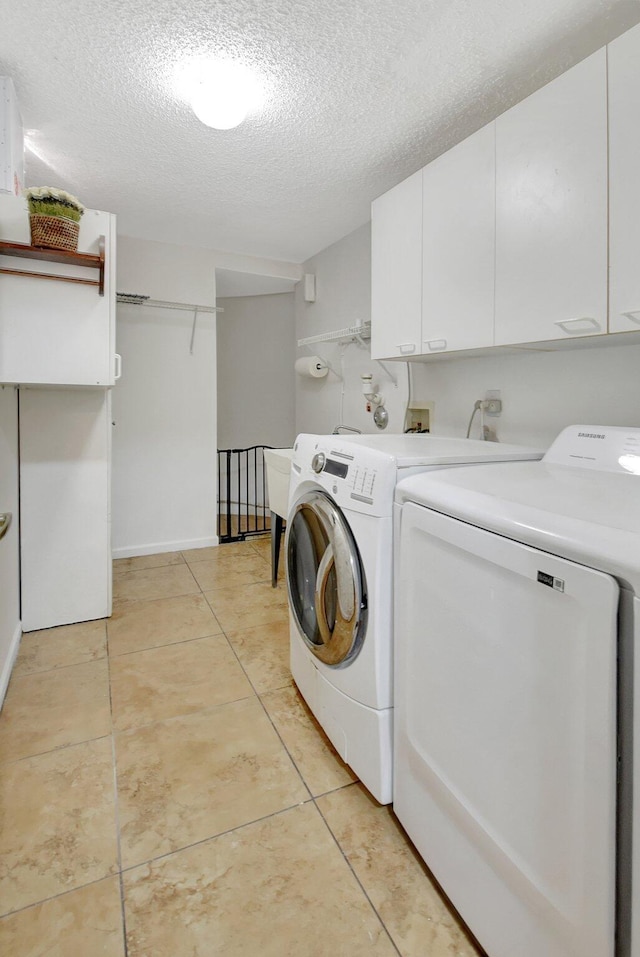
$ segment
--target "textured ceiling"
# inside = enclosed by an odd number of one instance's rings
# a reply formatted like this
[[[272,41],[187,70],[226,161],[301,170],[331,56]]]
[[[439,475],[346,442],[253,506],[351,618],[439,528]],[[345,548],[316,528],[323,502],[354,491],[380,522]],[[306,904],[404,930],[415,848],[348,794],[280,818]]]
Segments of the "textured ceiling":
[[[301,0],[5,0],[0,0],[0,73],[13,77],[32,150],[27,155],[27,185],[62,185],[90,206],[116,212],[121,234],[301,262],[368,220],[372,199],[640,19],[639,0]],[[184,58],[209,54],[236,56],[264,76],[267,104],[236,130],[217,132],[201,125],[175,87],[175,70]]]

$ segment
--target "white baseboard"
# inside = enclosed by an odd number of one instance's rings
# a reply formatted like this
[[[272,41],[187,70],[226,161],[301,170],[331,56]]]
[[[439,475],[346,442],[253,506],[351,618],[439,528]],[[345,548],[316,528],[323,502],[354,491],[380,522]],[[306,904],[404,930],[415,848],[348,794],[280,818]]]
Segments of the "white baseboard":
[[[122,547],[112,549],[112,555],[113,559],[125,558],[157,554],[159,553],[172,552],[216,546],[219,544],[218,536],[214,537],[182,541],[161,542],[157,543]]]
[[[7,657],[3,665],[0,675],[0,710],[3,704],[13,667],[18,653],[22,632],[22,627],[21,622],[18,622],[13,636],[10,643]]]

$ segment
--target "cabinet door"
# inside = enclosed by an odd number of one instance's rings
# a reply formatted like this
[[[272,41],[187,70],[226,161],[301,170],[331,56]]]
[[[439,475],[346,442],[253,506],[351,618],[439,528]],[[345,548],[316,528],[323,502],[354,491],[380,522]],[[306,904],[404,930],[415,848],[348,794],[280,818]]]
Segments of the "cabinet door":
[[[496,120],[496,345],[501,345],[597,335],[607,332],[607,165],[606,50],[602,49],[513,108]]]
[[[423,267],[422,354],[473,348],[493,345],[495,238],[495,124],[491,123],[427,166],[423,171]]]
[[[20,396],[20,486],[22,613],[23,630],[28,631],[105,617],[111,614],[110,467],[111,433],[111,393],[103,389],[86,390],[44,389],[21,389]]]
[[[408,357],[420,352],[422,281],[422,171],[419,171],[372,203],[372,257],[371,352],[372,358]]]
[[[106,386],[114,384],[115,318],[115,218],[112,214],[87,209],[80,223],[79,251],[97,253],[101,236],[105,237],[106,264],[104,297],[99,295],[97,287],[60,281],[0,274],[0,383]],[[30,244],[27,207],[24,199],[0,196],[0,237],[8,241]],[[35,260],[23,260],[0,256],[0,265],[7,268],[59,275],[97,279],[97,270]]]
[[[640,331],[640,55],[640,27],[635,27],[609,45],[608,52],[610,233],[610,297],[609,332]]]

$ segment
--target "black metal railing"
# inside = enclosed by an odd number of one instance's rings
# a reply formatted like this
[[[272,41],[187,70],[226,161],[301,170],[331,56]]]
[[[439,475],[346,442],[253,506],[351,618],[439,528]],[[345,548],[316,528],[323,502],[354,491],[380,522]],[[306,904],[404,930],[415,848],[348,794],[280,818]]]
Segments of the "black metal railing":
[[[218,536],[221,543],[243,541],[248,537],[264,534],[270,531],[270,518],[263,451],[271,446],[258,445],[244,449],[234,449],[218,450]]]

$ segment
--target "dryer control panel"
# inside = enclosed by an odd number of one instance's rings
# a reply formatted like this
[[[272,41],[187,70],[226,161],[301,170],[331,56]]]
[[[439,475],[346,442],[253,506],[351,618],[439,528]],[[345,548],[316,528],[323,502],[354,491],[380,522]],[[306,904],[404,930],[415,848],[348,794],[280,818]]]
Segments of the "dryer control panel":
[[[542,460],[548,464],[570,466],[601,471],[640,475],[640,429],[622,427],[577,425],[565,428],[555,440]]]

